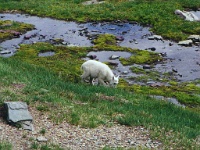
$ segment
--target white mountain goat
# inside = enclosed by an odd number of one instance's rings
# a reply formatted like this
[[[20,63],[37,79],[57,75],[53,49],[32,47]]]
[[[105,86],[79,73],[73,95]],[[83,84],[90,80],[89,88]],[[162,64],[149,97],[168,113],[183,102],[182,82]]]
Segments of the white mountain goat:
[[[108,82],[110,86],[114,87],[118,84],[119,80],[119,76],[115,77],[115,76],[110,68],[105,64],[101,62],[94,60],[88,60],[82,64],[81,69],[83,70],[83,74],[81,76],[83,82],[84,80],[89,78],[91,84],[93,84],[93,79],[97,78],[98,80],[98,84],[100,84],[106,86],[107,86],[106,82]]]

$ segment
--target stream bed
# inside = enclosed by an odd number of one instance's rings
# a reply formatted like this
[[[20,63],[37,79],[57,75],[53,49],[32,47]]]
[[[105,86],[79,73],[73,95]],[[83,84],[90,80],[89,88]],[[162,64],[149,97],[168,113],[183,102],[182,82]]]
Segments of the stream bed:
[[[10,20],[32,24],[35,26],[34,30],[30,31],[23,35],[18,38],[16,38],[2,42],[0,46],[3,51],[8,51],[12,52],[1,56],[8,57],[13,56],[20,44],[29,44],[37,42],[44,42],[51,41],[52,43],[57,39],[63,39],[59,44],[70,46],[78,46],[85,47],[92,46],[92,40],[96,38],[97,35],[106,33],[116,35],[114,36],[123,38],[123,40],[119,40],[118,43],[119,46],[126,47],[135,48],[143,50],[152,50],[159,53],[164,54],[166,59],[164,63],[161,63],[154,66],[154,69],[162,73],[171,72],[173,71],[177,73],[176,77],[178,81],[188,81],[198,79],[200,79],[200,47],[199,45],[187,47],[179,45],[173,41],[165,40],[149,40],[150,36],[155,35],[151,32],[149,27],[143,27],[138,24],[134,22],[123,22],[119,21],[111,22],[97,22],[81,23],[62,21],[49,18],[44,18],[22,14],[0,14],[0,20]],[[118,55],[121,57],[130,57],[130,53],[122,52],[110,52],[103,51],[99,52],[91,52],[91,54],[96,55],[99,61],[108,61],[110,56],[114,55]],[[133,75],[129,69],[130,66],[125,66],[121,65],[119,60],[113,60],[120,64],[114,72],[121,75],[125,70],[131,74],[126,74],[127,77]],[[41,56],[48,56],[48,54],[41,54]],[[53,54],[50,51],[49,55]],[[31,38],[24,38],[25,36]]]

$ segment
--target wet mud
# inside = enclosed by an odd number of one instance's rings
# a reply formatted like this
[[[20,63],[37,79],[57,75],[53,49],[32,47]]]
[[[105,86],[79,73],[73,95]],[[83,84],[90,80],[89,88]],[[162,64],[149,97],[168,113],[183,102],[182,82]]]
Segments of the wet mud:
[[[2,56],[5,57],[13,56],[20,44],[29,44],[37,42],[50,42],[56,45],[56,44],[70,46],[76,46],[87,47],[93,45],[92,40],[96,38],[100,34],[104,34],[106,33],[115,35],[118,39],[118,45],[124,47],[136,48],[143,50],[154,51],[162,54],[165,58],[165,62],[155,65],[153,69],[158,71],[162,73],[171,72],[176,73],[176,77],[178,81],[188,81],[198,79],[200,79],[200,45],[194,45],[187,47],[178,45],[178,43],[168,40],[149,40],[150,36],[155,35],[151,32],[149,27],[143,27],[138,24],[134,22],[123,22],[119,21],[111,22],[104,22],[98,23],[94,22],[90,23],[84,23],[69,22],[57,20],[49,18],[43,18],[21,14],[0,14],[0,20],[12,20],[32,24],[35,26],[35,29],[26,33],[18,38],[16,38],[2,42],[0,46],[2,50]],[[96,55],[99,60],[104,62],[107,61],[111,61],[109,56],[116,55],[123,57],[130,57],[130,53],[122,52],[110,52],[102,51],[100,52],[90,52],[89,55]],[[118,63],[118,65],[114,72],[123,76],[134,76],[135,74],[130,72],[129,67],[131,66],[124,66],[120,63],[119,59],[115,59],[114,62]],[[47,54],[39,54],[43,57],[54,54],[50,52]]]

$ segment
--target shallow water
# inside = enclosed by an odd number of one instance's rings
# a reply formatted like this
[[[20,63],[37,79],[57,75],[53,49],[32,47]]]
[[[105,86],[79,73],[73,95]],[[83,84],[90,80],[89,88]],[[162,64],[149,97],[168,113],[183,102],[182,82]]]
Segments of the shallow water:
[[[49,51],[47,52],[43,52],[38,54],[39,57],[46,57],[55,55],[55,52]]]
[[[90,46],[94,45],[90,42],[99,34],[103,34],[108,33],[123,37],[124,39],[123,41],[119,41],[118,45],[125,47],[135,48],[140,49],[148,49],[153,47],[155,50],[155,52],[162,53],[166,53],[166,60],[164,64],[156,64],[155,69],[162,73],[169,72],[176,69],[177,75],[177,79],[181,81],[185,81],[194,80],[200,78],[200,47],[198,46],[188,47],[180,46],[176,43],[172,41],[164,40],[148,40],[149,35],[150,36],[154,34],[150,32],[148,27],[143,27],[136,23],[123,23],[119,21],[114,22],[110,23],[106,22],[98,23],[89,23],[81,24],[74,22],[69,22],[57,20],[49,18],[43,18],[21,14],[0,14],[0,20],[12,20],[31,24],[35,25],[35,29],[26,33],[18,38],[11,39],[1,43],[2,49],[11,51],[13,53],[7,54],[2,55],[8,57],[13,55],[16,51],[20,44],[27,44],[34,43],[40,41],[52,41],[56,39],[62,39],[63,41],[59,44],[71,46]],[[93,52],[94,55],[97,55],[97,59],[101,61],[108,61],[111,55],[117,55],[113,52],[105,52]],[[121,65],[118,60],[114,60],[119,63],[118,68],[115,70],[116,74],[120,74],[123,75],[123,71],[129,71],[129,66],[125,67]],[[30,39],[24,39],[24,35],[30,36]],[[122,53],[118,55],[124,57]]]

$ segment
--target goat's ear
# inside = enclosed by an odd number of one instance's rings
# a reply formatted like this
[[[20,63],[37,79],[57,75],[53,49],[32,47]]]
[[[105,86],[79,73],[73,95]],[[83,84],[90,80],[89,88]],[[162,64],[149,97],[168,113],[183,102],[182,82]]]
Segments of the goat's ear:
[[[119,75],[117,76],[115,77],[118,78],[121,76]]]

